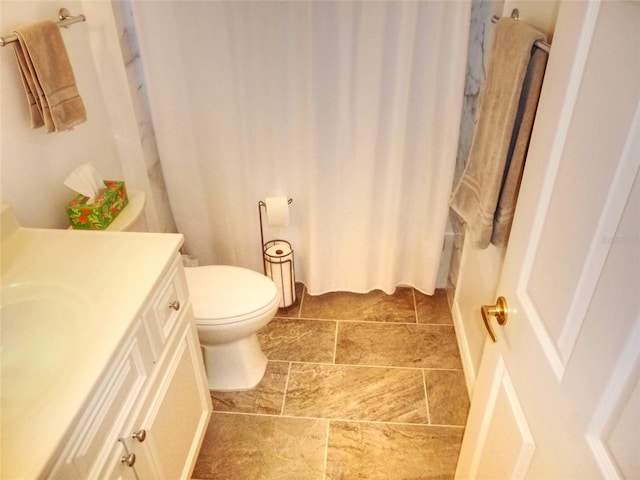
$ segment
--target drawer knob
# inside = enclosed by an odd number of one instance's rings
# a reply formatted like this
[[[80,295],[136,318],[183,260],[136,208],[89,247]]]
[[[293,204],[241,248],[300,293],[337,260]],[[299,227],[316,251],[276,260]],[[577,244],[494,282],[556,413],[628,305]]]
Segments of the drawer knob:
[[[122,456],[121,458],[121,462],[126,464],[127,466],[132,467],[133,467],[136,461],[136,457],[134,453],[130,453],[130,454]]]
[[[146,439],[146,431],[143,429],[142,429],[135,432],[131,435],[131,437],[141,443]]]
[[[176,300],[172,302],[168,305],[168,307],[177,311],[180,309],[180,304],[179,300]]]

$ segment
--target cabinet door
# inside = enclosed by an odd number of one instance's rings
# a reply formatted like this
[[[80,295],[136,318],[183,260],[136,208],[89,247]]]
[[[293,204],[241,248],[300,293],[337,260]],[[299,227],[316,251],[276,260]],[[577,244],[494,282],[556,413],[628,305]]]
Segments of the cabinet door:
[[[122,460],[128,453],[120,442],[117,442],[112,451],[109,457],[108,466],[102,478],[106,480],[138,480],[135,473],[133,466],[129,466],[124,462]]]
[[[211,401],[206,381],[199,343],[195,326],[189,321],[186,329],[180,337],[174,354],[163,367],[165,375],[159,378],[157,386],[150,391],[157,392],[149,398],[142,411],[137,427],[146,430],[146,438],[142,443],[130,438],[128,444],[137,457],[135,468],[140,480],[151,479],[186,479],[190,478],[211,413]]]

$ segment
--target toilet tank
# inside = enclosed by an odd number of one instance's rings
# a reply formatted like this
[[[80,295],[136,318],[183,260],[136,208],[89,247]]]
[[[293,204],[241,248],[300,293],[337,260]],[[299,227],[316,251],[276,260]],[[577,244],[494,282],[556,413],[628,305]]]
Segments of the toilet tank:
[[[144,213],[145,201],[145,193],[143,192],[133,190],[127,192],[129,201],[127,205],[118,215],[106,229],[108,231],[128,231],[147,232],[148,230]]]

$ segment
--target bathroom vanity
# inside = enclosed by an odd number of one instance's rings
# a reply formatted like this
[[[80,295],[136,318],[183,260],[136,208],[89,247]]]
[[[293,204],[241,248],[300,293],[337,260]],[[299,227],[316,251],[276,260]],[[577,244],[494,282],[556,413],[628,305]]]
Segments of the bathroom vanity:
[[[105,479],[189,479],[211,414],[211,402],[183,269],[178,251],[183,241],[179,234],[120,233],[34,229],[19,227],[9,208],[2,207],[2,220],[0,321],[2,328],[1,379],[2,451],[0,478]]]

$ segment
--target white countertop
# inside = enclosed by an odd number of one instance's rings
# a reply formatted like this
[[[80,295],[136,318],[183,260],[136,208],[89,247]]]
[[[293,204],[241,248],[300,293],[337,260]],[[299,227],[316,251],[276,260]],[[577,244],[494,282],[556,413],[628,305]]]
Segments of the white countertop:
[[[102,375],[111,362],[112,356],[165,270],[177,253],[184,239],[180,234],[102,232],[22,228],[2,206],[0,262],[0,281],[4,299],[0,297],[0,306],[5,307],[10,300],[7,293],[25,286],[36,290],[43,284],[77,294],[83,320],[80,331],[65,349],[72,361],[46,385],[37,385],[38,395],[33,398],[19,398],[22,387],[10,392],[0,385],[1,411],[1,478],[39,478],[52,464],[62,441]],[[27,372],[18,378],[26,390],[33,391],[33,376]],[[56,330],[54,334],[65,334]]]

